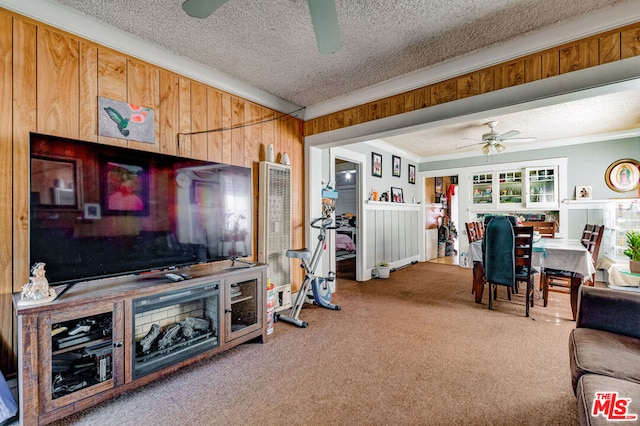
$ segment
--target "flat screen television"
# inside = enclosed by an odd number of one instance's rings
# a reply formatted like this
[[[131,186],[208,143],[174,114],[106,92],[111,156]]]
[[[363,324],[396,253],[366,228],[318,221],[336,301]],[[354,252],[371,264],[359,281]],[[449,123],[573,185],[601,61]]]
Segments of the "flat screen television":
[[[51,285],[66,284],[113,276],[168,269],[196,264],[251,256],[253,236],[253,190],[251,168],[211,162],[32,133],[30,147],[30,225],[29,229],[30,265],[44,261],[48,281]]]

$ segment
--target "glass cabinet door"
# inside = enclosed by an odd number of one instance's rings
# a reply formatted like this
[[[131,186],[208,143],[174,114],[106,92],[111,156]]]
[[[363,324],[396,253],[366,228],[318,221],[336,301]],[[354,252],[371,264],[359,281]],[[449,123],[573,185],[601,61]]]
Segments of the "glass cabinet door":
[[[526,174],[527,178],[526,182],[527,186],[526,191],[526,207],[558,207],[558,180],[557,167],[545,167],[543,168],[526,168]]]
[[[499,183],[499,203],[503,205],[506,204],[522,204],[522,191],[523,187],[522,176],[522,171],[508,171],[498,173]]]
[[[482,173],[484,174],[472,175],[472,204],[493,204],[494,200],[493,195],[493,173]]]
[[[43,383],[43,388],[48,390],[42,394],[44,411],[51,411],[92,395],[100,393],[121,384],[123,375],[123,350],[121,321],[122,307],[121,303],[111,304],[95,304],[90,308],[84,307],[42,316],[39,320],[39,333],[43,347],[42,359],[47,359],[39,368]]]
[[[250,278],[241,278],[237,281],[230,283],[228,289],[228,307],[226,311],[227,315],[227,340],[233,339],[254,331],[262,326],[260,319],[261,311],[260,294],[258,287],[260,281],[256,278]]]

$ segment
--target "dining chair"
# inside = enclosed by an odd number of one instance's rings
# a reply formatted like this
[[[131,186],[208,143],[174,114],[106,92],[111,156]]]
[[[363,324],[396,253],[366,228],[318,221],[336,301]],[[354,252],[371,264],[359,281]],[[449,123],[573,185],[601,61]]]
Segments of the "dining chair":
[[[465,228],[470,247],[472,243],[477,241],[482,238],[478,237],[477,227],[477,222],[465,222]],[[471,294],[475,294],[475,282],[472,282]],[[474,264],[474,274],[477,274],[476,269]]]
[[[534,306],[533,292],[534,288],[533,278],[534,274],[540,272],[532,266],[533,254],[533,250],[534,226],[518,226],[513,228],[514,236],[515,279],[517,284],[519,282],[524,282],[526,285],[525,301],[526,305],[526,316],[529,317],[529,308]]]
[[[484,222],[480,221],[476,221],[478,222],[473,222],[475,223],[475,227],[478,238],[478,239],[482,239],[484,236],[485,231],[485,227]]]
[[[540,280],[543,288],[543,303],[546,308],[548,301],[548,297],[549,291],[553,291],[566,292],[570,291],[573,281],[573,286],[577,287],[584,281],[585,277],[581,274],[569,271],[550,269],[542,269]],[[597,263],[599,252],[604,231],[604,225],[586,225],[583,235],[582,243],[590,254],[594,265]],[[595,272],[590,278],[592,285],[595,285]]]
[[[538,232],[542,238],[555,238],[555,234],[557,230],[557,222],[553,221],[525,221],[521,224],[524,226],[533,226],[534,230]]]
[[[584,228],[582,233],[581,240],[582,244],[586,247],[591,237],[591,233],[593,232],[594,228],[595,225],[591,224],[586,224]]]
[[[475,222],[467,222],[469,223],[465,223],[465,228],[467,235],[469,244],[479,240],[478,234],[476,229]]]
[[[514,288],[516,282],[515,263],[515,254],[514,247],[515,243],[513,227],[509,221],[504,217],[496,216],[487,223],[483,243],[483,260],[485,277],[485,281],[488,285],[488,306],[489,310],[493,309],[492,301],[497,298],[497,285],[506,286],[508,299],[511,300],[511,289]]]

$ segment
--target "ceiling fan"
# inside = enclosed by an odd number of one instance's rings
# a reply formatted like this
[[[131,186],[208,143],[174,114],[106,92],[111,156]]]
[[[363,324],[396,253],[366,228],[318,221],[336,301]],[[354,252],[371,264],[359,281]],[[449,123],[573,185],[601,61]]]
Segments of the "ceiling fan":
[[[339,50],[342,44],[341,37],[334,0],[307,0],[318,47],[320,53],[325,54],[331,54]],[[190,16],[202,19],[206,18],[219,8],[225,4],[228,0],[186,0],[182,5],[183,10]]]
[[[483,145],[482,150],[482,154],[489,155],[494,151],[497,153],[503,152],[506,147],[501,142],[507,141],[528,142],[536,140],[532,137],[522,138],[515,138],[515,136],[519,135],[521,131],[515,130],[511,130],[502,134],[494,129],[498,123],[497,121],[490,121],[484,124],[490,127],[490,131],[482,135],[482,142],[475,144],[465,146],[461,148],[477,145]]]

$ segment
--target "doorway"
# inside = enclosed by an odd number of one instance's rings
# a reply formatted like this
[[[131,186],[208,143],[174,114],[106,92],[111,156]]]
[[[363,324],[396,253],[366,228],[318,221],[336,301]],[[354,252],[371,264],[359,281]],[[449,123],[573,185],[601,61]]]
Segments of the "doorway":
[[[458,176],[438,176],[425,179],[425,197],[427,205],[426,230],[427,245],[426,256],[428,261],[433,262],[458,265],[459,241],[460,236],[459,225]]]
[[[338,278],[356,280],[357,260],[358,245],[359,241],[357,229],[358,213],[357,197],[358,189],[358,164],[345,160],[339,158],[335,158],[334,170],[335,172],[335,188],[339,194],[335,204],[335,210],[336,224],[341,226],[336,230],[335,239],[336,274]]]

